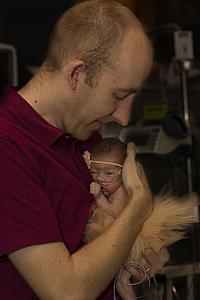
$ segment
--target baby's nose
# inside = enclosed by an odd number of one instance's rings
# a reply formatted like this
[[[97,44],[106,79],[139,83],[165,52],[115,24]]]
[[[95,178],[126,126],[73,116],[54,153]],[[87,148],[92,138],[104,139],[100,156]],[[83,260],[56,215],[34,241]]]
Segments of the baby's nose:
[[[96,181],[101,184],[104,183],[105,179],[105,177],[101,174],[99,174],[98,176],[97,174]]]

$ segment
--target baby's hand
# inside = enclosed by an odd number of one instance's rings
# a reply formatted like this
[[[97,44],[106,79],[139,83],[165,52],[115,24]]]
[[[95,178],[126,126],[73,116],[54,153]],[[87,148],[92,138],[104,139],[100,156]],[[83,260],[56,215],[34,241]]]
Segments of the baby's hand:
[[[94,197],[96,200],[100,197],[102,196],[101,186],[96,182],[92,182],[90,185],[90,192]]]

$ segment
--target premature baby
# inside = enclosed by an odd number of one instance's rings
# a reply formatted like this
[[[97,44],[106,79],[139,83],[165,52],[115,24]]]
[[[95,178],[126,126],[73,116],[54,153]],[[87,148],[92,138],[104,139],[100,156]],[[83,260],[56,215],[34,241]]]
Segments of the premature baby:
[[[106,138],[94,147],[91,153],[85,152],[84,158],[90,171],[94,181],[90,184],[90,191],[93,195],[95,200],[92,209],[93,212],[86,225],[84,237],[85,242],[89,242],[106,229],[125,206],[128,200],[128,197],[122,181],[122,170],[124,161],[126,157],[126,145],[115,138]],[[154,208],[152,213],[146,221],[132,248],[128,261],[139,262],[145,248],[151,248],[158,253],[162,246],[167,246],[185,237],[185,232],[189,224],[194,223],[194,208],[197,202],[195,194],[188,195],[181,197],[177,197],[166,194],[160,194],[154,197]],[[129,284],[129,278],[126,273],[121,272],[121,280],[125,280]],[[134,295],[130,296],[131,292],[130,288],[127,296],[122,299],[135,299]]]

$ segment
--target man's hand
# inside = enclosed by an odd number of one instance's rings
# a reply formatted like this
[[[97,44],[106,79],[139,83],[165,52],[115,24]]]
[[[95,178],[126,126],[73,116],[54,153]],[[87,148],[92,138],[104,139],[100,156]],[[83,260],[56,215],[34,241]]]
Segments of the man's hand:
[[[158,253],[154,252],[151,248],[145,249],[143,257],[143,263],[146,270],[148,270],[148,273],[150,277],[151,277],[162,270],[165,264],[169,259],[170,258],[169,253],[166,247],[162,247]],[[149,269],[149,270],[147,269],[148,267]]]
[[[138,264],[141,264],[144,268],[148,274],[150,278],[162,270],[165,264],[169,259],[169,253],[166,247],[162,247],[158,253],[157,253],[150,248],[145,249],[143,254],[138,262]],[[139,272],[136,268],[128,266],[126,269],[128,270],[128,272],[132,274],[133,278],[137,281],[141,280],[144,276],[140,270]]]
[[[133,288],[134,287],[128,284],[132,283],[130,282],[130,278],[131,274],[125,270],[123,270],[119,273],[121,274],[118,274],[119,278],[120,279],[116,280],[116,289],[118,293],[123,300],[136,300],[136,297]]]
[[[127,146],[127,156],[123,165],[122,172],[122,176],[124,185],[130,197],[135,190],[137,191],[149,189],[149,186],[141,164],[137,163],[135,159],[136,151],[135,145],[133,143],[129,143]]]
[[[129,200],[133,196],[135,202],[138,198],[145,209],[147,207],[150,213],[151,213],[153,205],[152,202],[152,196],[150,188],[146,177],[141,164],[137,163],[135,160],[136,151],[135,146],[132,142],[127,145],[127,156],[124,163],[122,171],[122,177],[124,186],[128,194],[129,198]]]

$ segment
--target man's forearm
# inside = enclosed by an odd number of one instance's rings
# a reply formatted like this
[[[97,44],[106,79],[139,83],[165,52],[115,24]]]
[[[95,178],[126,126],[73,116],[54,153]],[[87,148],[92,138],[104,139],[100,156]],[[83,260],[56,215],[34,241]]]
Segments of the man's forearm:
[[[145,212],[144,206],[134,200],[129,202],[123,211],[115,220],[107,230],[90,243],[71,256],[75,270],[78,275],[78,281],[83,284],[82,288],[84,288],[86,293],[90,291],[91,295],[91,299],[95,299],[113,278],[127,257],[129,253],[133,243],[142,227],[143,224],[148,214],[148,208]]]
[[[119,268],[123,263],[128,255],[132,245],[138,234],[148,214],[148,209],[146,209],[141,198],[140,201],[130,201],[125,208],[106,231],[99,236],[93,241],[83,247],[75,253],[70,256],[69,252],[63,243],[53,243],[31,246],[15,251],[8,256],[15,266],[41,300],[91,300],[96,299],[116,274]]]

